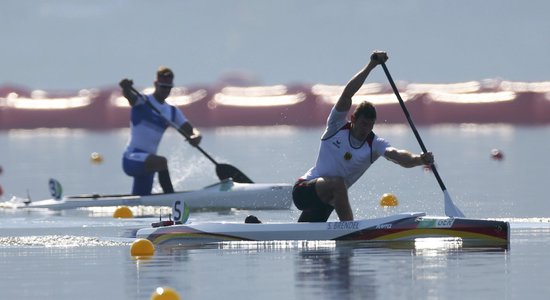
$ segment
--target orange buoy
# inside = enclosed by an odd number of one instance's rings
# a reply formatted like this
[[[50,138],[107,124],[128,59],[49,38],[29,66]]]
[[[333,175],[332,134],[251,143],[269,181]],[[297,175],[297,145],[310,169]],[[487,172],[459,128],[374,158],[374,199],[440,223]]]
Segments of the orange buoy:
[[[154,293],[151,296],[151,300],[180,300],[180,296],[179,295],[176,291],[171,288],[167,287],[159,287],[157,288],[156,288]]]
[[[113,218],[133,218],[133,213],[131,209],[129,207],[125,206],[119,206],[121,207],[117,207],[113,214]]]
[[[137,256],[150,256],[154,255],[155,249],[155,248],[152,242],[146,239],[137,239],[132,243],[130,251],[132,256],[136,257]]]
[[[383,194],[380,200],[380,206],[389,207],[393,207],[398,205],[398,201],[396,196],[390,193],[387,193]]]

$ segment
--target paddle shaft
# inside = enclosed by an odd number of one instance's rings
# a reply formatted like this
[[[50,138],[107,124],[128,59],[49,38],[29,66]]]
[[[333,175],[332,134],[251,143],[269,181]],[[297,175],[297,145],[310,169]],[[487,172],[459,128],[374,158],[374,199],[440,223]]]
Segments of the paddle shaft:
[[[413,132],[421,148],[424,153],[428,152],[414,124],[407,109],[393,80],[385,64],[386,63],[381,63],[381,64],[391,86],[397,98],[404,113]],[[434,174],[439,185],[443,191],[446,191],[446,188],[434,164],[432,163],[431,168]]]

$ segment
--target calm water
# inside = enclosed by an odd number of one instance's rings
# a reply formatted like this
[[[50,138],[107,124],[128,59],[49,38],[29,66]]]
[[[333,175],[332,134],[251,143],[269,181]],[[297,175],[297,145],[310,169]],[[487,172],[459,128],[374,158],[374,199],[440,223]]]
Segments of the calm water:
[[[129,254],[131,232],[156,220],[158,211],[146,210],[135,211],[141,217],[128,220],[114,220],[106,210],[80,210],[60,212],[0,210],[0,286],[3,299],[148,299],[157,286],[171,286],[185,299],[462,299],[466,298],[495,299],[542,298],[550,292],[547,280],[550,268],[550,260],[545,249],[550,241],[550,200],[546,192],[550,145],[545,142],[550,135],[550,127],[521,127],[492,125],[419,127],[419,131],[427,147],[435,153],[438,167],[454,201],[469,217],[506,219],[512,223],[512,241],[510,251],[474,251],[461,249],[450,243],[418,243],[414,247],[370,248],[363,245],[336,245],[332,243],[312,243],[230,244],[201,248],[160,248],[150,260],[135,260]],[[35,200],[48,197],[47,180],[52,177],[62,181],[65,194],[92,193],[127,193],[132,182],[120,171],[120,155],[126,142],[128,130],[93,132],[77,130],[0,131],[0,184],[5,192],[1,200],[29,195]],[[227,128],[204,130],[203,148],[221,162],[231,163],[257,182],[291,182],[305,171],[314,161],[322,128],[269,127],[265,128]],[[381,159],[350,191],[356,218],[376,217],[403,211],[423,211],[438,215],[443,214],[443,196],[432,174],[421,169],[404,169]],[[173,180],[178,190],[200,188],[217,180],[212,164],[170,130],[161,144],[160,152],[169,156]],[[299,212],[294,208],[289,211],[239,211],[194,213],[190,221],[222,220],[241,221],[251,212],[264,221],[294,221]],[[397,147],[418,151],[418,146],[409,128],[403,125],[380,125],[374,130]],[[385,192],[393,192],[401,204],[391,210],[379,208],[378,199]],[[494,161],[489,156],[492,148],[501,149],[505,156],[503,161]],[[90,154],[95,151],[104,156],[103,164],[90,164]]]

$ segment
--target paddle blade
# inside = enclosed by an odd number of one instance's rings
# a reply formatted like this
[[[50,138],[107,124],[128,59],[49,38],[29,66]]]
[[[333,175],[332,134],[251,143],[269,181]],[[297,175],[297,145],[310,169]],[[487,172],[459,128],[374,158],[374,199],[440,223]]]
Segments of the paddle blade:
[[[444,190],[444,200],[445,210],[445,214],[450,217],[465,217],[465,216],[458,207],[455,206],[447,190]]]
[[[254,182],[250,179],[243,173],[235,167],[231,165],[225,164],[217,164],[216,167],[216,173],[220,180],[230,179],[231,177],[234,182],[243,183],[252,183]]]

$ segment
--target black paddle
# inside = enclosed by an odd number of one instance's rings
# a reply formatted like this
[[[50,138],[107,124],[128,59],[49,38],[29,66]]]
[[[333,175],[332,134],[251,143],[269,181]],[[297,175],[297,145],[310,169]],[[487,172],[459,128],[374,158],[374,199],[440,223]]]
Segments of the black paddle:
[[[382,67],[395,94],[406,117],[411,128],[421,148],[424,153],[428,152],[413,122],[407,109],[391,76],[384,62],[381,62]],[[464,215],[459,208],[455,206],[440,176],[435,166],[432,163],[431,168],[444,194],[444,198],[445,214],[451,217],[464,217]]]
[[[203,154],[213,163],[216,165],[216,173],[219,179],[223,180],[231,178],[234,182],[243,183],[252,183],[254,182],[250,179],[242,172],[235,167],[231,165],[227,164],[221,164],[216,161],[198,145],[194,147],[196,148]],[[149,100],[145,96],[140,93],[133,87],[130,89],[139,96],[143,98],[146,103],[159,115],[164,118],[166,122],[175,129],[181,134],[189,141],[190,137],[174,123],[170,120],[165,118],[155,106],[149,102]]]

